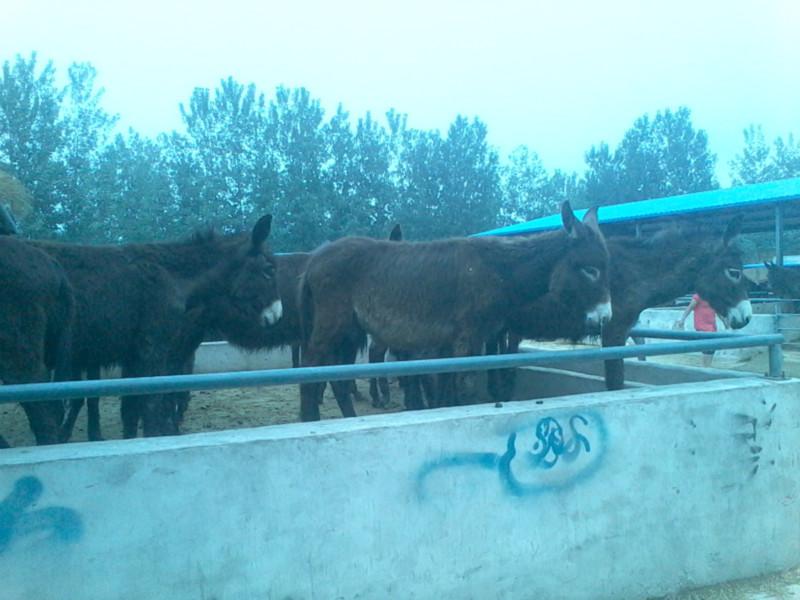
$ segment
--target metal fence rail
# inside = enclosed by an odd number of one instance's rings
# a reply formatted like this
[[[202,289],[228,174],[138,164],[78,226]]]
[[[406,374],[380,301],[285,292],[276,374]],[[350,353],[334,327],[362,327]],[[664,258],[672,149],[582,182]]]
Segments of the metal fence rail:
[[[704,334],[701,339],[636,346],[558,351],[529,351],[513,354],[456,358],[417,360],[385,363],[359,364],[205,374],[44,383],[0,386],[0,403],[58,400],[85,397],[149,394],[197,390],[207,390],[320,382],[391,376],[404,376],[484,370],[540,365],[565,361],[600,360],[685,353],[698,351],[767,346],[770,350],[770,377],[780,377],[782,365],[781,348],[784,338],[781,334],[748,335],[728,334]],[[654,332],[673,337],[684,336],[690,332],[655,330],[638,330]]]

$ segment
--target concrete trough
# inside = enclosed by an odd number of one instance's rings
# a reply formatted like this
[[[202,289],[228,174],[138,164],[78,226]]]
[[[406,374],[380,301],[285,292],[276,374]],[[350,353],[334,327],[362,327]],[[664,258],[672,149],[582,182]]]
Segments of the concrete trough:
[[[0,453],[0,578],[6,598],[170,599],[491,598],[637,599],[785,569],[800,564],[800,381],[733,376],[716,379],[715,370],[670,368],[672,382],[691,371],[694,382],[657,386],[654,364],[639,363],[652,379],[617,392],[603,392],[600,374],[555,368],[521,369],[516,394],[530,398],[551,395],[562,397],[291,425],[164,438],[7,450]]]

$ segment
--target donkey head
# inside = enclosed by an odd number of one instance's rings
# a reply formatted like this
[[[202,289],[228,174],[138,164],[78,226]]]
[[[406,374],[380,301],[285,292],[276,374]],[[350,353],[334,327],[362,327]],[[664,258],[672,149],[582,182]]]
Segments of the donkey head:
[[[734,328],[744,327],[751,320],[752,308],[748,296],[748,283],[743,274],[742,252],[733,241],[741,230],[741,216],[731,220],[728,224],[721,241],[714,244],[713,249],[705,259],[698,273],[695,285],[696,292],[710,304],[712,308]]]
[[[266,215],[257,222],[246,242],[238,241],[219,250],[227,255],[219,264],[193,291],[187,303],[187,311],[202,308],[204,325],[220,331],[231,343],[245,347],[259,347],[263,338],[263,329],[276,323],[281,317],[283,310],[277,286],[276,271],[276,261],[266,243],[271,227],[271,215]]]
[[[568,236],[568,246],[564,255],[558,263],[551,274],[549,285],[549,294],[567,307],[570,313],[586,314],[586,325],[591,329],[601,326],[611,318],[612,313],[608,281],[608,271],[609,255],[604,238],[597,221],[597,208],[594,207],[587,211],[581,222],[576,218],[568,202],[564,202],[561,213],[563,226]]]
[[[800,273],[794,269],[787,268],[770,262],[765,262],[764,264],[768,271],[768,279],[769,289],[775,294],[783,298],[796,298],[800,297]]]

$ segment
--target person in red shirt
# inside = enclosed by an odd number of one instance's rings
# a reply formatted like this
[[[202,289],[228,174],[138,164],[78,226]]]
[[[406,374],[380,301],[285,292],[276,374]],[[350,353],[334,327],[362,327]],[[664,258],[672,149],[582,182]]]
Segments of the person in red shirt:
[[[692,297],[691,301],[680,318],[676,322],[676,328],[680,329],[684,329],[685,320],[692,311],[694,311],[694,327],[696,331],[707,332],[717,332],[716,316],[717,316],[713,308],[703,299],[699,295],[695,293]],[[702,365],[705,367],[710,367],[714,356],[714,350],[702,351]]]

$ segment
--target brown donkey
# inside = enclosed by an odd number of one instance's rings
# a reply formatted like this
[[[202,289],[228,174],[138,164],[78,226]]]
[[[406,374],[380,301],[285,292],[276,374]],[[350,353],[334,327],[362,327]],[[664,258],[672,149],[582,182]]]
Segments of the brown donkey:
[[[56,380],[69,380],[70,370],[69,346],[74,307],[73,291],[64,272],[58,263],[45,253],[16,238],[3,235],[0,239],[0,383],[17,384],[50,381],[52,371]],[[27,402],[23,406],[38,444],[58,443],[58,431],[63,408],[61,402]],[[0,438],[0,447],[7,447],[5,441]]]
[[[610,258],[610,290],[614,317],[601,329],[602,346],[622,346],[643,310],[669,302],[682,295],[697,292],[734,328],[744,327],[750,320],[752,311],[748,297],[748,285],[743,273],[742,254],[734,241],[741,228],[741,217],[729,221],[723,233],[699,229],[669,228],[648,238],[606,237]],[[525,323],[520,320],[511,329],[511,342],[506,351],[516,352],[520,337],[535,339],[578,338],[595,333],[574,319],[560,320],[551,309],[554,318]],[[605,376],[608,389],[621,389],[624,385],[624,360],[605,360]],[[492,375],[493,397],[498,400],[508,399],[512,385],[510,380],[500,381],[509,374],[497,372]],[[540,307],[542,313],[549,311],[546,307]]]
[[[93,246],[44,242],[34,243],[62,265],[75,291],[77,306],[72,348],[73,373],[97,370],[101,367],[119,365],[125,377],[177,374],[185,372],[191,356],[208,330],[220,331],[233,344],[247,348],[258,348],[263,329],[276,323],[281,316],[282,306],[277,292],[275,260],[265,243],[271,228],[271,215],[259,220],[249,235],[196,234],[190,241],[112,246]],[[145,436],[177,433],[176,395],[127,396],[121,401],[124,437],[136,437],[141,418]],[[99,437],[99,424],[95,424],[93,434]],[[68,439],[70,431],[64,431],[62,437]],[[72,405],[80,410],[80,400]]]
[[[301,314],[304,325],[303,366],[351,363],[368,333],[384,346],[413,353],[441,348],[456,357],[481,353],[485,341],[502,330],[515,315],[523,314],[532,303],[546,295],[575,305],[582,319],[607,320],[611,312],[607,282],[608,254],[594,209],[587,212],[582,223],[576,219],[567,202],[562,207],[563,230],[524,238],[472,237],[419,243],[386,241],[363,238],[343,238],[314,251],[301,283]],[[301,419],[318,420],[321,384],[302,384],[301,389]],[[333,386],[343,416],[354,416],[355,412],[347,393],[347,383],[336,382]],[[468,400],[474,393],[474,379],[465,375],[462,387]]]

